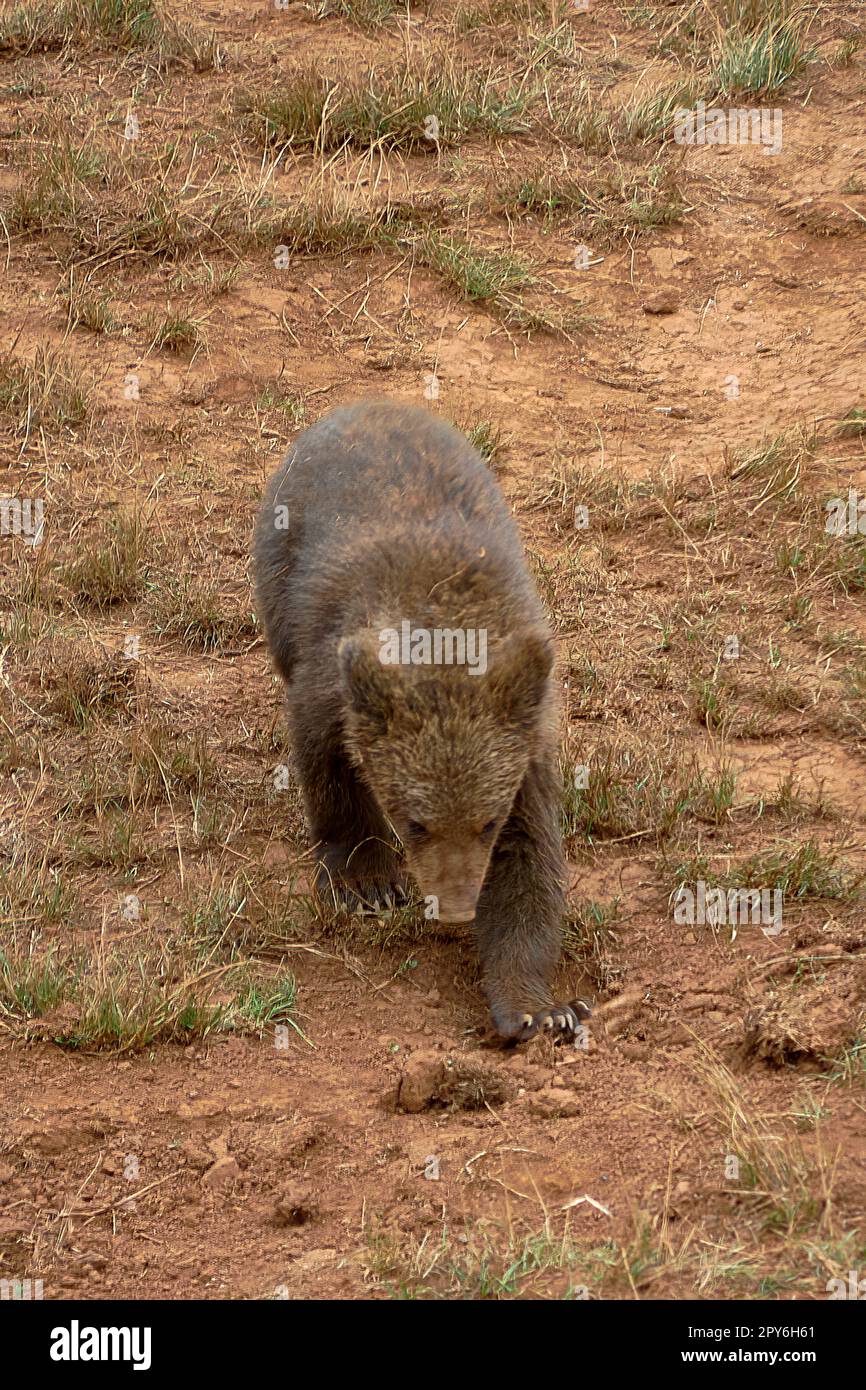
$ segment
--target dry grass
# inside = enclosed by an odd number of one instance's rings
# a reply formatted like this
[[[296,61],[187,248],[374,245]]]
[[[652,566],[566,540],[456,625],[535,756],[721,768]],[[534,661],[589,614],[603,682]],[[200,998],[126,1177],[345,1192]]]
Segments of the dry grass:
[[[162,67],[189,62],[197,71],[222,70],[227,56],[214,35],[197,27],[178,23],[150,0],[35,0],[12,7],[0,21],[0,53],[29,55],[44,52],[74,50],[91,45],[142,54]]]
[[[333,82],[316,69],[300,67],[271,92],[248,91],[239,95],[237,107],[241,129],[268,146],[326,153],[343,147],[397,149],[435,154],[438,149],[457,144],[474,135],[492,136],[518,133],[528,128],[525,116],[527,99],[519,89],[500,92],[488,76],[440,59],[425,66],[414,65],[380,72],[373,68],[365,77]]]
[[[10,354],[0,358],[0,412],[9,419],[16,434],[26,442],[35,431],[55,432],[81,425],[87,417],[92,388],[91,383],[82,379],[67,354],[49,347],[39,347],[29,360]]]
[[[281,1024],[304,1046],[305,1009],[322,1005],[294,983],[297,950],[335,960],[379,1000],[391,981],[412,982],[430,928],[414,908],[355,917],[310,902],[299,790],[275,775],[289,761],[278,696],[268,683],[246,568],[251,516],[265,475],[298,430],[347,393],[420,399],[431,371],[442,383],[434,408],[456,421],[503,480],[559,637],[566,730],[562,819],[572,866],[565,963],[603,1009],[637,988],[644,1012],[594,1060],[641,1080],[663,1051],[652,1094],[627,1094],[635,1145],[672,1122],[691,1197],[648,1183],[640,1208],[617,1210],[615,1232],[532,1201],[503,1221],[475,1220],[473,1181],[497,1197],[511,1179],[487,1153],[465,1181],[467,1223],[406,1235],[368,1209],[371,1287],[401,1297],[806,1297],[861,1247],[838,1210],[850,1198],[824,1128],[861,1103],[864,1043],[857,994],[865,859],[860,845],[858,771],[866,737],[866,545],[860,534],[828,534],[826,502],[856,486],[863,470],[864,407],[837,396],[830,415],[790,422],[770,394],[767,416],[749,400],[720,418],[698,372],[672,383],[667,373],[688,318],[702,315],[715,284],[700,254],[681,272],[687,302],[669,338],[630,336],[655,255],[738,229],[737,255],[756,260],[763,231],[783,258],[782,213],[745,165],[708,174],[668,144],[673,112],[701,96],[783,103],[805,121],[856,83],[856,49],[830,15],[770,0],[628,7],[630,28],[536,0],[466,0],[446,12],[386,0],[327,0],[268,15],[239,58],[146,0],[60,0],[7,10],[0,28],[16,136],[1,211],[12,293],[21,295],[0,367],[0,429],[8,450],[1,495],[46,500],[46,534],[38,547],[17,533],[0,538],[0,1026],[12,1038],[75,1049],[169,1048],[231,1030],[265,1035]],[[792,909],[789,976],[772,954],[720,932],[674,936],[670,895],[683,883],[780,887]],[[783,1100],[771,1112],[751,1095],[765,1060],[727,1066],[745,1038],[742,1003],[794,997],[803,1023],[841,1010],[820,1048],[805,1025],[772,1076]],[[683,995],[718,989],[720,999],[688,1019],[719,1033],[719,1052],[669,1040]],[[461,1002],[442,1022],[472,1048],[475,1019]],[[595,281],[574,271],[580,241],[602,259]],[[301,26],[302,61],[265,20]],[[658,417],[674,389],[689,414]],[[123,397],[126,374],[141,377],[141,399]],[[716,351],[709,309],[699,354]]]

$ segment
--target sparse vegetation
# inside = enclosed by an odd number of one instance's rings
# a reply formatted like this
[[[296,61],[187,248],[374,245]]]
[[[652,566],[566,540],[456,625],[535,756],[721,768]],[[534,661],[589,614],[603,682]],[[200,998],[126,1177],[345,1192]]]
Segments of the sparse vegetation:
[[[856,407],[850,410],[840,423],[839,428],[841,434],[858,437],[866,434],[866,408]]]
[[[256,135],[264,144],[297,149],[313,148],[322,153],[347,146],[435,152],[438,148],[458,143],[471,134],[500,135],[526,130],[525,99],[516,91],[500,95],[486,77],[455,66],[445,70],[431,64],[428,70],[406,68],[383,72],[371,71],[366,78],[333,83],[315,68],[300,67],[276,90],[269,92],[244,92],[239,99],[238,111],[242,129]]]
[[[67,356],[49,347],[38,347],[31,362],[9,354],[0,359],[0,412],[10,418],[17,434],[27,440],[32,433],[42,430],[56,431],[82,424],[88,413],[90,387],[75,369]]]
[[[177,640],[185,650],[208,653],[224,650],[238,641],[255,635],[256,630],[251,612],[235,603],[227,603],[214,580],[184,574],[177,576],[164,571],[150,583],[147,607],[154,630],[159,637]]]
[[[508,182],[499,195],[499,209],[513,215],[528,213],[542,216],[547,224],[561,217],[575,217],[597,245],[610,244],[620,239],[632,239],[644,232],[675,224],[681,220],[685,207],[669,169],[658,163],[639,175],[627,174],[621,169],[613,169],[604,176],[581,181],[567,177],[555,177],[548,172]]]
[[[132,602],[143,593],[146,577],[146,526],[138,513],[118,512],[107,519],[93,538],[88,538],[76,554],[61,568],[61,579],[75,601],[89,604],[98,609],[105,609],[121,603]]]
[[[780,890],[787,902],[800,902],[809,897],[825,899],[848,899],[859,894],[864,875],[853,871],[833,848],[825,848],[811,840],[798,846],[788,845],[760,852],[721,872],[713,870],[703,856],[678,866],[675,874],[679,882],[691,882],[700,877],[708,887],[770,888]]]
[[[222,69],[227,57],[213,34],[169,18],[150,0],[33,0],[33,3],[15,5],[0,21],[0,53],[28,54],[64,50],[88,43],[147,54],[163,66],[187,61],[198,71]]]
[[[866,746],[866,556],[859,269],[866,184],[852,132],[862,105],[862,20],[855,1],[700,0],[574,5],[562,0],[314,0],[206,16],[183,0],[26,0],[0,15],[6,169],[0,212],[6,334],[0,357],[0,1042],[4,1080],[0,1189],[3,1278],[45,1277],[45,1297],[325,1297],[488,1300],[816,1300],[866,1266],[858,1146],[865,1100],[863,751]],[[470,927],[436,921],[411,883],[409,901],[355,911],[310,891],[315,866],[281,693],[253,611],[248,550],[265,479],[326,410],[365,395],[417,403],[459,427],[500,481],[556,637],[567,899],[556,997],[593,1006],[578,1046],[491,1047]],[[697,104],[784,113],[783,148],[681,146],[675,114]],[[725,922],[680,908],[699,883],[739,906]],[[782,894],[780,929],[765,932],[739,891]]]

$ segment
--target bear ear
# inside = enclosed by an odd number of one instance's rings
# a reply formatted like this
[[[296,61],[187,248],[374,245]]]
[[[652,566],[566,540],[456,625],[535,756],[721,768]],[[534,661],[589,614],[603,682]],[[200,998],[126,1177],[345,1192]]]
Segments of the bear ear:
[[[338,647],[338,659],[341,678],[350,706],[355,714],[369,722],[371,733],[384,734],[395,710],[396,698],[393,675],[380,659],[380,644],[376,642],[372,633],[343,638]]]
[[[509,723],[530,730],[536,723],[538,712],[545,698],[554,661],[555,652],[553,639],[543,632],[534,630],[520,634],[512,634],[505,642],[491,664],[492,685],[498,708]]]

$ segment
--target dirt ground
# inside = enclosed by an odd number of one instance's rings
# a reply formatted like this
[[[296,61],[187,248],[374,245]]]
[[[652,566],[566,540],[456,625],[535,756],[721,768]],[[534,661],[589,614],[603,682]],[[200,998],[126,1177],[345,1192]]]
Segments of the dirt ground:
[[[76,0],[4,10],[0,22],[1,494],[29,505],[0,535],[0,1279],[41,1279],[47,1298],[826,1298],[831,1278],[866,1277],[866,879],[866,552],[855,506],[866,481],[866,53],[860,3],[553,4],[520,0],[272,5],[234,0],[154,11],[145,0]],[[408,911],[349,917],[311,901],[301,806],[288,764],[280,694],[252,610],[247,549],[264,481],[299,430],[336,404],[372,395],[426,404],[471,434],[506,490],[558,635],[563,699],[564,830],[573,877],[558,995],[591,998],[595,1012],[581,1046],[498,1048],[489,1034],[470,943]],[[775,112],[782,143],[679,144],[670,112],[699,100]],[[697,887],[780,892],[779,922],[706,921],[682,908]],[[831,535],[826,504],[852,490],[853,526]],[[777,24],[767,80],[749,46],[769,21]]]

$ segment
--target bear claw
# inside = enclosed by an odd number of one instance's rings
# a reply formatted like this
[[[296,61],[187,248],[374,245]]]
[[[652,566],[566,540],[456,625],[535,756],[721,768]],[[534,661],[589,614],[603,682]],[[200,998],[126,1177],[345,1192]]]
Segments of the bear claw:
[[[364,877],[352,877],[330,872],[322,866],[319,871],[316,886],[317,895],[330,906],[361,915],[374,915],[384,911],[392,912],[407,905],[412,899],[407,885]]]
[[[554,1042],[574,1042],[585,1019],[591,1017],[591,1008],[583,999],[576,999],[567,1004],[546,1008],[534,1014],[526,1013],[513,1016],[513,1023],[503,1026],[494,1018],[498,1031],[511,1042],[526,1042],[541,1033],[549,1034],[554,1033]]]

